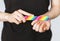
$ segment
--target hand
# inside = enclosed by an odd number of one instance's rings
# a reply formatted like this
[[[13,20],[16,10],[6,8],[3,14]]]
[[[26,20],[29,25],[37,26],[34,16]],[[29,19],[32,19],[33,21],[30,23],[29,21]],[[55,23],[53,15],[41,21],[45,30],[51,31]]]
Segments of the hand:
[[[7,14],[6,19],[8,22],[13,23],[14,23],[18,24],[23,22],[24,24],[26,21],[23,15],[28,15],[29,16],[34,14],[32,14],[27,12],[20,9],[20,10],[15,11],[11,14]]]
[[[32,29],[38,32],[42,32],[41,33],[46,31],[49,30],[49,29],[51,25],[50,20],[46,21],[43,21],[35,20],[30,24],[33,26]]]

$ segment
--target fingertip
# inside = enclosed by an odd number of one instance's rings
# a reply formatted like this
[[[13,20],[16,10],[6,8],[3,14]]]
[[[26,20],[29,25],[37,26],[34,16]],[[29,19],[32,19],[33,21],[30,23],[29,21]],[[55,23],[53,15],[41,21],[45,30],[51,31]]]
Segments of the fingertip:
[[[34,20],[31,24],[32,26],[34,24]]]
[[[33,22],[32,20],[31,25],[33,25],[34,20]]]
[[[31,25],[34,25],[37,21],[38,20],[33,20],[35,21],[32,21]]]
[[[36,24],[33,25],[33,30],[35,30],[36,26]]]
[[[33,22],[30,24],[33,25]]]
[[[47,28],[43,28],[44,32],[46,29]]]
[[[21,21],[24,23],[27,21],[23,20]]]
[[[43,32],[41,31],[37,31],[41,33]]]
[[[23,21],[24,24],[26,22],[26,20],[23,16],[22,22]]]
[[[38,32],[39,30],[39,25],[37,25],[35,31]]]
[[[34,16],[34,14],[30,15],[33,16]]]
[[[27,21],[23,20],[23,24],[24,23]]]
[[[20,23],[15,23],[18,25]]]
[[[45,29],[49,30],[51,28],[48,27]]]
[[[23,9],[19,9],[18,11],[22,10]]]

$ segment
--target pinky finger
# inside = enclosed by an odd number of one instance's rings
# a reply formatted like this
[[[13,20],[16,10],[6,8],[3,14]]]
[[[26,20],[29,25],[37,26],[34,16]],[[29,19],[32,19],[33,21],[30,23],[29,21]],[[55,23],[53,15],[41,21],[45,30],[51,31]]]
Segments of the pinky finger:
[[[33,30],[37,29],[36,28],[37,23],[33,25]]]

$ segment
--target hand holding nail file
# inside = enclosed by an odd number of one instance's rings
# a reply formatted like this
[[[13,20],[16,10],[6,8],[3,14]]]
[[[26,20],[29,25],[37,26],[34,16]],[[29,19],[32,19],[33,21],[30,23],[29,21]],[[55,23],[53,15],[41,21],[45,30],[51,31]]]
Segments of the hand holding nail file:
[[[25,19],[28,20],[38,20],[45,21],[49,20],[49,17],[47,16],[25,16]]]

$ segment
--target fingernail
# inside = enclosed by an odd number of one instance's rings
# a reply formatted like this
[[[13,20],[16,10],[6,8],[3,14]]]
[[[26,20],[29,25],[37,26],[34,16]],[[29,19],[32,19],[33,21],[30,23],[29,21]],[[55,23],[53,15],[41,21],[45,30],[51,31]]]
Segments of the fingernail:
[[[27,20],[24,20],[24,24],[26,21]]]
[[[33,23],[30,24],[33,26]]]

